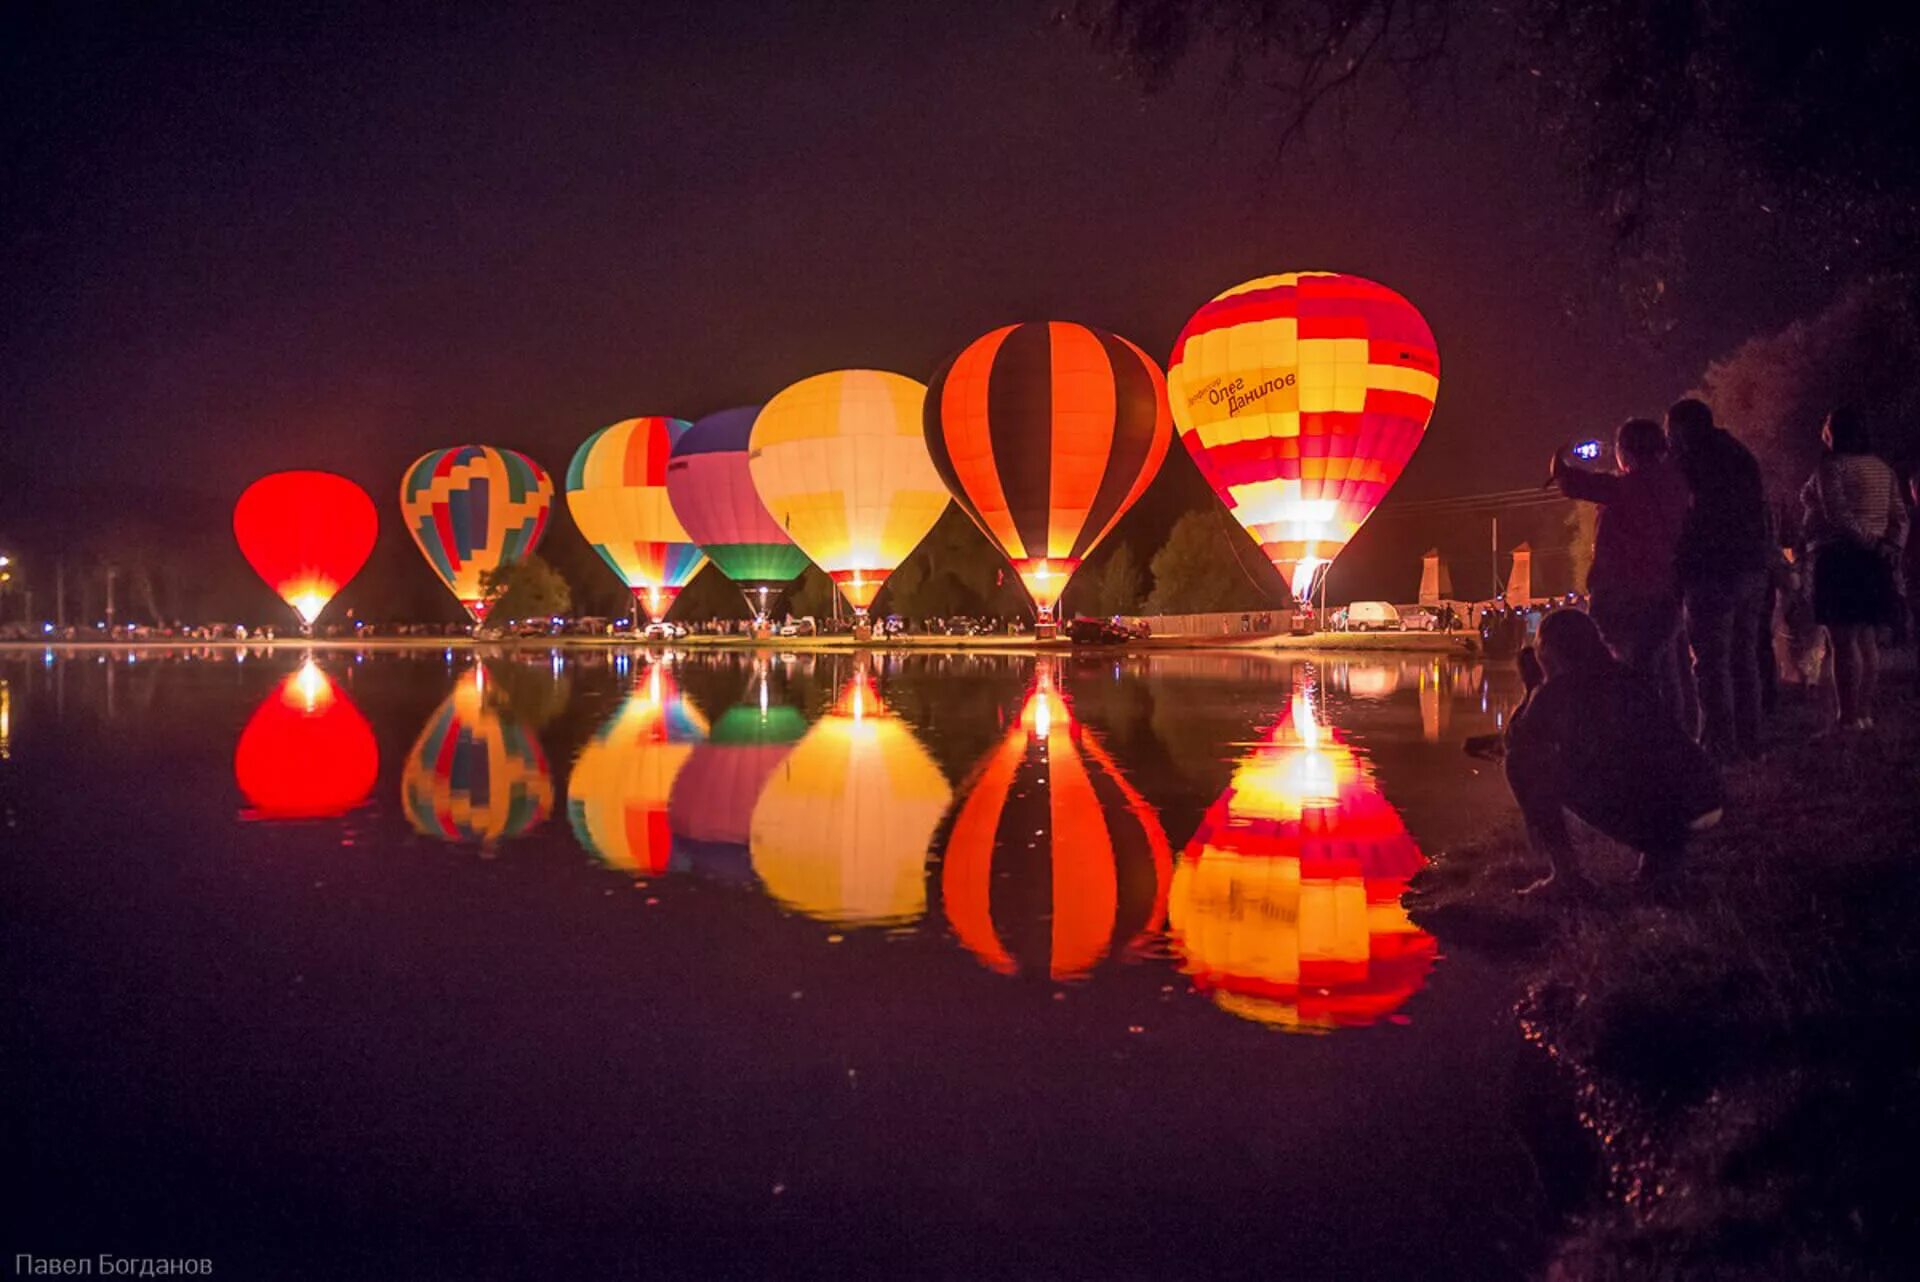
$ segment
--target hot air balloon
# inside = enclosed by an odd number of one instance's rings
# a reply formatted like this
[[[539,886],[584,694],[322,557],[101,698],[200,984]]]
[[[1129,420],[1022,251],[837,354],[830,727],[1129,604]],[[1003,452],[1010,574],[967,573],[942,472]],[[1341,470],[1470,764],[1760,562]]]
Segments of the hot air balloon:
[[[807,559],[771,515],[755,490],[749,464],[749,444],[758,406],[725,410],[696,421],[673,445],[664,481],[675,515],[716,566],[744,591],[750,607],[762,621],[779,592],[806,569]]]
[[[487,446],[463,445],[429,452],[409,467],[401,489],[401,504],[407,527],[424,557],[477,624],[483,623],[492,604],[483,590],[482,577],[490,571],[517,563],[533,552],[543,535],[553,493],[551,478],[533,459],[515,451]]]
[[[835,706],[820,718],[773,772],[751,814],[750,839],[753,867],[770,895],[786,907],[823,921],[851,925],[889,925],[914,921],[925,912],[924,868],[930,841],[953,795],[944,775],[910,728],[883,704],[865,670],[852,677]]]
[[[568,784],[567,816],[578,840],[605,865],[637,874],[665,874],[672,864],[668,805],[675,779],[707,732],[705,717],[681,693],[668,666],[655,662],[642,675],[614,715],[595,733],[576,758]]]
[[[960,506],[1011,562],[1047,625],[1068,579],[1155,477],[1172,437],[1164,381],[1157,364],[1129,341],[1104,331],[1062,321],[1005,326],[974,340],[933,377],[925,400],[925,438],[936,468]]]
[[[235,781],[251,808],[241,813],[245,819],[287,820],[335,817],[363,803],[376,783],[379,755],[373,730],[349,696],[310,658],[283,680],[256,709],[243,730],[234,752]]]
[[[1208,482],[1288,581],[1296,602],[1309,600],[1321,574],[1395,483],[1422,438],[1437,395],[1439,367],[1434,337],[1419,312],[1395,291],[1359,277],[1334,273],[1290,273],[1251,280],[1220,294],[1192,316],[1175,344],[1167,375],[1170,408],[1182,440]]]
[[[950,497],[927,451],[921,420],[926,387],[902,375],[870,370],[842,370],[806,378],[779,392],[758,414],[751,433],[749,465],[755,489],[775,522],[813,562],[827,572],[861,619],[888,575],[934,527]]]
[[[342,476],[320,471],[287,471],[265,475],[248,486],[234,506],[233,525],[236,541],[251,567],[299,616],[303,630],[309,630],[329,601],[363,567],[374,546],[379,526],[374,502],[360,486]]]
[[[1426,862],[1392,805],[1383,797],[1357,754],[1318,720],[1312,669],[1297,668],[1290,710],[1236,768],[1229,786],[1206,814],[1174,869],[1169,909],[1173,947],[1194,983],[1229,1013],[1278,1027],[1311,1031],[1370,1024],[1396,1011],[1423,985],[1436,957],[1436,941],[1411,923],[1400,903],[1409,880]]]
[[[1105,957],[1125,955],[1164,924],[1171,865],[1170,847],[1156,813],[1134,788],[1092,732],[1077,724],[1048,664],[1041,663],[1019,718],[962,787],[960,807],[949,832],[940,873],[941,906],[959,941],[991,969],[1007,974],[1027,971],[1062,979],[1084,975]]]
[[[803,715],[795,707],[776,703],[761,705],[749,703],[730,708],[715,722],[709,739],[696,747],[675,780],[668,809],[676,869],[685,868],[705,877],[741,884],[755,883],[751,854],[751,815],[765,784],[809,728]]]
[[[622,420],[588,436],[573,456],[567,475],[567,505],[580,532],[633,593],[637,605],[655,620],[663,618],[679,593],[703,567],[707,559],[676,516],[666,489],[666,473],[672,447],[691,427],[684,419],[649,416]]]
[[[476,663],[459,681],[427,723],[409,755],[402,781],[402,805],[415,831],[449,841],[490,844],[521,835],[550,815],[554,792],[546,760],[537,739],[527,727],[490,700],[485,664]]]

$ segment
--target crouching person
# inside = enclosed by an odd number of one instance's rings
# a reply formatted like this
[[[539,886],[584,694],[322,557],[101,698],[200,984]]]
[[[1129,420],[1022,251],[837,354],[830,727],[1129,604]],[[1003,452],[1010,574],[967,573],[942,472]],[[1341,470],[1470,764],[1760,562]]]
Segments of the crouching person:
[[[1673,864],[1691,834],[1712,826],[1721,816],[1723,793],[1719,773],[1705,752],[1664,712],[1657,686],[1615,659],[1592,620],[1584,613],[1566,609],[1551,615],[1540,625],[1537,664],[1521,656],[1529,692],[1508,723],[1505,748],[1506,775],[1535,851],[1549,861],[1549,873],[1520,893],[1584,890],[1589,884],[1575,861],[1565,815],[1569,812],[1602,833],[1640,852],[1640,879],[1656,878]]]

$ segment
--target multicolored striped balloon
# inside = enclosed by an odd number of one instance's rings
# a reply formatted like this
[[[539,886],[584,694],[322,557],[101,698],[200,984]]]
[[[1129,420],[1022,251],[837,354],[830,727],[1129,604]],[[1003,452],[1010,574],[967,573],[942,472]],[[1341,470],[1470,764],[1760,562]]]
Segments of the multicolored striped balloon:
[[[1438,953],[1435,939],[1412,924],[1400,902],[1410,878],[1427,863],[1401,819],[1373,781],[1363,759],[1319,720],[1311,668],[1296,667],[1290,709],[1236,768],[1228,787],[1209,809],[1174,869],[1169,907],[1171,942],[1186,974],[1225,1011],[1273,1026],[1311,1031],[1370,1024],[1392,1014],[1422,987]]]
[[[760,407],[743,407],[722,411],[695,421],[673,446],[667,468],[665,485],[676,517],[717,567],[745,591],[757,614],[765,616],[774,597],[806,569],[807,559],[767,510],[754,487],[749,465],[750,437]]]
[[[552,809],[553,788],[545,756],[536,737],[525,725],[506,714],[490,700],[484,664],[476,663],[461,679],[427,723],[408,756],[402,782],[402,805],[415,831],[444,840],[488,844],[519,836],[548,817]]]
[[[1044,619],[1049,618],[1071,575],[1145,490],[1160,468],[1171,438],[1165,383],[1157,364],[1127,339],[1091,327],[1058,321],[1003,326],[971,342],[934,376],[925,401],[925,438],[935,466],[959,505],[1010,560]]]
[[[1171,863],[1169,843],[1155,811],[1135,789],[1093,733],[1076,722],[1044,659],[1018,719],[962,787],[960,806],[949,832],[940,871],[941,906],[957,938],[989,968],[1004,974],[1045,973],[1057,980],[1083,976],[1108,957],[1128,955],[1164,927]]]
[[[624,420],[595,432],[576,451],[568,469],[566,483],[568,509],[582,534],[633,593],[637,604],[656,620],[665,616],[678,594],[706,564],[706,557],[676,516],[666,489],[667,466],[674,444],[692,427],[686,420],[651,415]]]
[[[683,695],[666,664],[654,663],[649,666],[611,718],[597,731],[576,757],[568,784],[567,816],[578,840],[605,865],[639,875],[662,875],[672,868],[672,841],[668,821],[668,805],[675,779],[708,731],[705,719]]]
[[[1290,273],[1248,281],[1217,296],[1190,319],[1174,347],[1167,378],[1170,407],[1183,442],[1211,486],[1288,580],[1296,601],[1309,599],[1321,575],[1397,480],[1423,436],[1437,396],[1439,370],[1436,344],[1426,321],[1408,301],[1387,287],[1356,276],[1333,273]]]
[[[755,489],[776,523],[810,559],[828,573],[858,615],[863,617],[886,578],[932,529],[950,497],[928,453],[921,425],[926,386],[901,375],[875,370],[841,370],[805,378],[775,395],[756,417],[750,440],[749,466]]]
[[[533,552],[543,536],[553,494],[552,480],[536,461],[516,451],[480,445],[464,445],[429,452],[411,465],[404,478],[400,497],[405,524],[425,559],[477,624],[484,622],[491,605],[481,582],[485,573],[517,563]]]

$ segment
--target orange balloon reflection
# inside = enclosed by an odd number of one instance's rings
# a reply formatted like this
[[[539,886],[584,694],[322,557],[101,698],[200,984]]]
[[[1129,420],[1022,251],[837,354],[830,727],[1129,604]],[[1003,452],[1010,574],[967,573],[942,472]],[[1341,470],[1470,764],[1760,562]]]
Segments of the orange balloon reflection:
[[[709,729],[703,716],[682,694],[667,664],[654,663],[637,679],[630,695],[578,754],[568,784],[567,816],[580,843],[608,866],[641,874],[663,874],[669,870],[672,845],[668,819],[669,801],[677,776]]]
[[[411,825],[420,833],[449,841],[491,843],[520,835],[549,816],[554,798],[547,762],[537,740],[522,723],[504,713],[491,698],[484,663],[474,663],[430,719],[410,752],[402,782],[403,804]]]
[[[1057,687],[1053,667],[1042,660],[1018,720],[962,787],[964,799],[948,836],[941,870],[941,895],[947,919],[960,941],[988,967],[1005,974],[1045,972],[1056,980],[1084,975],[1105,958],[1126,952],[1144,936],[1159,931],[1166,915],[1171,850],[1156,813],[1132,786],[1092,732],[1080,725]]]
[[[945,776],[908,726],[884,705],[864,667],[850,680],[836,705],[818,720],[769,777],[752,814],[749,835],[752,863],[768,893],[786,907],[827,922],[859,926],[899,924],[918,919],[925,911],[925,862],[931,839],[953,796]]]
[[[361,804],[373,789],[378,771],[378,747],[369,723],[346,693],[310,658],[276,687],[252,714],[237,743],[234,762],[235,781],[251,807],[241,813],[244,820],[289,820],[336,817]]]
[[[1317,1030],[1369,1025],[1397,1010],[1422,986],[1436,956],[1435,939],[1411,924],[1399,902],[1409,879],[1426,860],[1356,753],[1317,718],[1312,669],[1297,667],[1290,709],[1236,769],[1229,787],[1210,808],[1174,870],[1170,907],[1172,941],[1194,983],[1229,1013],[1278,1027]]]

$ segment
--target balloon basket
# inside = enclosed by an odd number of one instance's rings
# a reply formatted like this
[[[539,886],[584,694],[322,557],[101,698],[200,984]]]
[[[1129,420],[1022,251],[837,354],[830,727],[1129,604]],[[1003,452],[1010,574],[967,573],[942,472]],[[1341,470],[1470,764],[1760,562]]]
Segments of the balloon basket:
[[[857,643],[866,643],[871,641],[873,637],[873,629],[871,623],[864,620],[854,625],[852,632],[852,639]]]
[[[1051,621],[1036,623],[1034,634],[1037,640],[1044,641],[1049,641],[1057,639],[1059,630],[1057,624]]]

